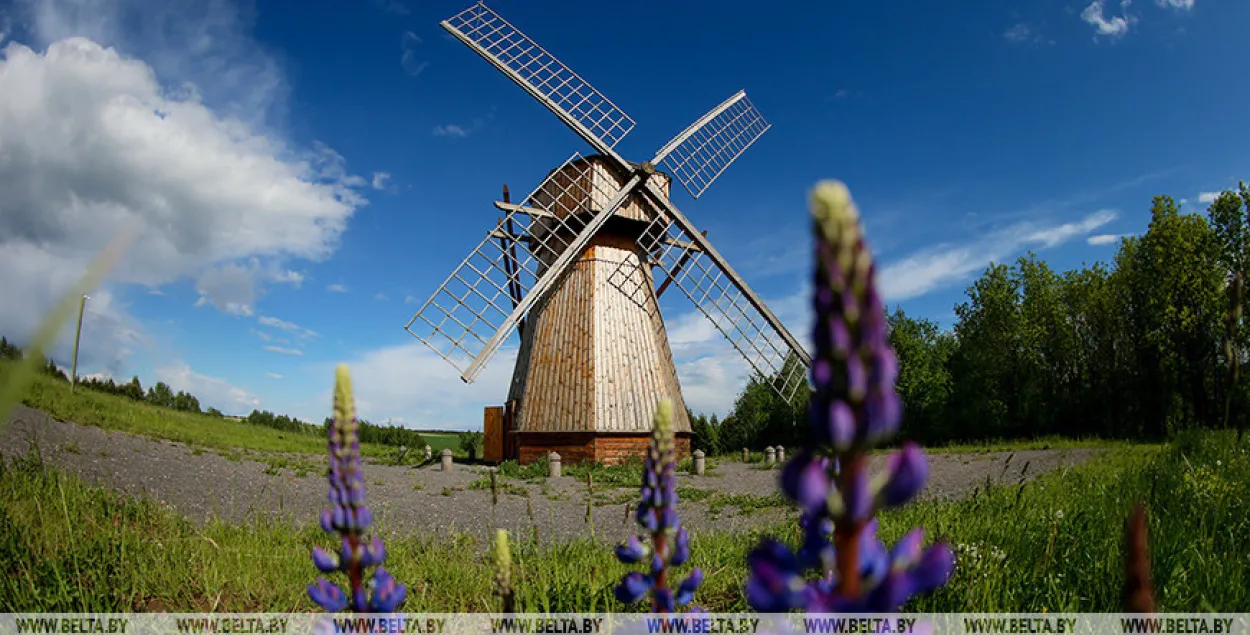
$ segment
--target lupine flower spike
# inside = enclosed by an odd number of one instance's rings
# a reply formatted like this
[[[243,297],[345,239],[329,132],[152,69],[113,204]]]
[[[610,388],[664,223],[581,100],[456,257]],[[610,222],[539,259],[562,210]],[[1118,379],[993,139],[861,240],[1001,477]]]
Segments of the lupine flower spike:
[[[913,529],[889,551],[876,535],[878,509],[901,506],[920,492],[928,476],[924,451],[910,442],[888,459],[886,472],[872,479],[868,471],[869,451],[896,433],[902,408],[894,387],[898,363],[887,341],[885,314],[875,282],[875,268],[860,227],[858,213],[845,186],[835,181],[820,183],[811,197],[815,226],[814,344],[811,377],[814,387],[810,410],[811,438],[808,446],[781,470],[782,490],[801,506],[802,546],[796,554],[775,540],[766,540],[748,556],[747,602],[757,610],[770,613],[801,609],[811,612],[895,612],[912,596],[943,586],[953,571],[953,554],[945,543],[923,549],[923,529]]]
[[[349,609],[356,612],[394,612],[406,596],[406,587],[398,583],[381,565],[386,555],[381,539],[375,536],[366,544],[363,532],[372,524],[372,513],[365,504],[365,483],[361,467],[358,421],[355,416],[350,374],[345,364],[337,367],[334,397],[334,416],[328,428],[330,464],[328,471],[330,508],[323,511],[320,520],[323,529],[340,537],[342,545],[338,554],[332,554],[319,547],[313,548],[312,557],[315,566],[324,573],[339,571],[348,576],[348,590],[347,594],[337,585],[321,577],[307,588],[310,598],[329,613]],[[371,598],[364,578],[366,569],[376,567],[370,582]]]
[[[492,565],[495,571],[495,593],[501,598],[502,606],[502,612],[509,614],[515,612],[515,595],[512,583],[511,567],[512,563],[507,530],[497,529],[491,552]]]
[[[676,458],[671,403],[666,400],[659,404],[656,412],[650,449],[644,464],[641,498],[634,515],[649,538],[649,545],[635,535],[616,548],[617,558],[625,564],[649,561],[649,573],[633,572],[626,574],[614,591],[619,601],[628,604],[637,602],[650,594],[653,613],[669,613],[692,602],[694,593],[703,581],[703,572],[697,567],[673,590],[669,585],[670,568],[684,564],[690,558],[689,537],[685,528],[681,527],[676,508]]]

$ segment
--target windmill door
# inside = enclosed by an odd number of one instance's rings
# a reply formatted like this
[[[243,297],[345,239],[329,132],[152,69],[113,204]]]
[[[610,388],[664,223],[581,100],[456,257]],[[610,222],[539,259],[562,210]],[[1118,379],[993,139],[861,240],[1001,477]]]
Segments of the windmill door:
[[[484,427],[483,451],[485,463],[498,463],[504,461],[504,407],[486,407],[484,413]]]

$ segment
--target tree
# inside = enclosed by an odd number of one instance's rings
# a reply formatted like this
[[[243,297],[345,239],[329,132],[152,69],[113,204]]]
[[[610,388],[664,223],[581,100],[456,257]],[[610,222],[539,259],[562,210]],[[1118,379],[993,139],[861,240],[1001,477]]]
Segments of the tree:
[[[153,387],[149,388],[146,398],[147,402],[157,406],[169,408],[174,408],[175,404],[175,396],[171,388],[163,382],[157,382]]]
[[[947,419],[944,415],[948,407],[952,381],[948,362],[956,344],[953,335],[941,332],[937,324],[931,320],[909,318],[900,307],[887,315],[888,339],[898,359],[899,369],[896,387],[903,404],[902,436],[923,440],[944,438],[953,432],[946,428]]]

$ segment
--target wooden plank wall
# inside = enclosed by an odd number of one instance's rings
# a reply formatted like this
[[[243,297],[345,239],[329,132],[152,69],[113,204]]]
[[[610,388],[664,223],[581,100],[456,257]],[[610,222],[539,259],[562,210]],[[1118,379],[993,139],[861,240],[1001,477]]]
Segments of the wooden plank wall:
[[[500,406],[494,406],[484,408],[484,425],[483,458],[487,463],[498,463],[504,461],[504,408]]]

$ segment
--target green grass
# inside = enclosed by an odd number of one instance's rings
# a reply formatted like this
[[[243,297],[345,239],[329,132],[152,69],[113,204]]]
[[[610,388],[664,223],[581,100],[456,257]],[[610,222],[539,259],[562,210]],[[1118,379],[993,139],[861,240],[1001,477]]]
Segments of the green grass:
[[[459,438],[457,434],[445,432],[429,432],[421,431],[421,436],[432,449],[435,460],[443,449],[451,449],[454,453],[459,454]]]
[[[1125,448],[1144,445],[1125,441],[1091,438],[1075,439],[1049,436],[1033,439],[984,440],[986,441],[953,443],[925,447],[925,451],[933,454],[946,453],[975,453],[1008,452],[1035,450],[1104,449]],[[715,461],[737,463],[742,463],[741,449],[736,451],[720,453],[714,456]],[[758,469],[770,469],[765,463],[765,453],[761,450],[750,452],[750,463]],[[876,451],[880,453],[889,453],[895,451],[897,447],[885,447]],[[796,449],[787,448],[787,458],[793,458]],[[707,465],[710,471],[713,462],[713,457],[709,455]]]
[[[1120,447],[1093,461],[1044,476],[1023,486],[1002,485],[962,502],[920,504],[883,514],[881,535],[891,543],[912,527],[923,523],[930,535],[946,536],[961,555],[955,576],[948,587],[907,607],[919,611],[1115,611],[1119,608],[1123,522],[1132,504],[1140,499],[1149,503],[1152,564],[1162,610],[1241,612],[1250,606],[1250,440],[1236,447],[1231,434],[1188,435],[1169,447]],[[13,459],[0,476],[0,612],[114,611],[147,610],[184,611],[314,611],[302,588],[316,576],[307,553],[313,544],[331,546],[332,539],[310,524],[300,531],[280,522],[235,525],[216,523],[200,528],[150,501],[127,499],[46,468],[35,459]],[[388,568],[412,589],[404,611],[483,611],[497,608],[491,595],[492,574],[481,545],[468,536],[445,538],[387,533]],[[520,608],[527,611],[578,611],[625,610],[612,597],[612,586],[627,569],[615,561],[610,551],[585,539],[553,545],[514,535]],[[744,557],[762,533],[704,533],[693,535],[693,564],[704,567],[708,579],[698,595],[699,603],[713,611],[743,611]],[[798,529],[790,522],[773,529],[780,538],[793,543]]]
[[[80,387],[71,393],[69,384],[41,374],[32,377],[22,402],[59,420],[184,443],[198,450],[208,449],[234,460],[251,459],[270,464],[271,469],[290,468],[298,474],[323,472],[326,442],[323,436],[281,431],[254,424],[164,408]],[[390,446],[365,443],[361,449],[363,456],[384,463],[393,463],[398,450]],[[455,450],[458,446],[456,435],[447,433],[421,434],[438,453],[446,443]],[[0,383],[4,383],[15,368],[14,362],[0,361]],[[405,463],[420,462],[421,450],[409,451]],[[310,454],[316,457],[268,457],[271,453]]]

